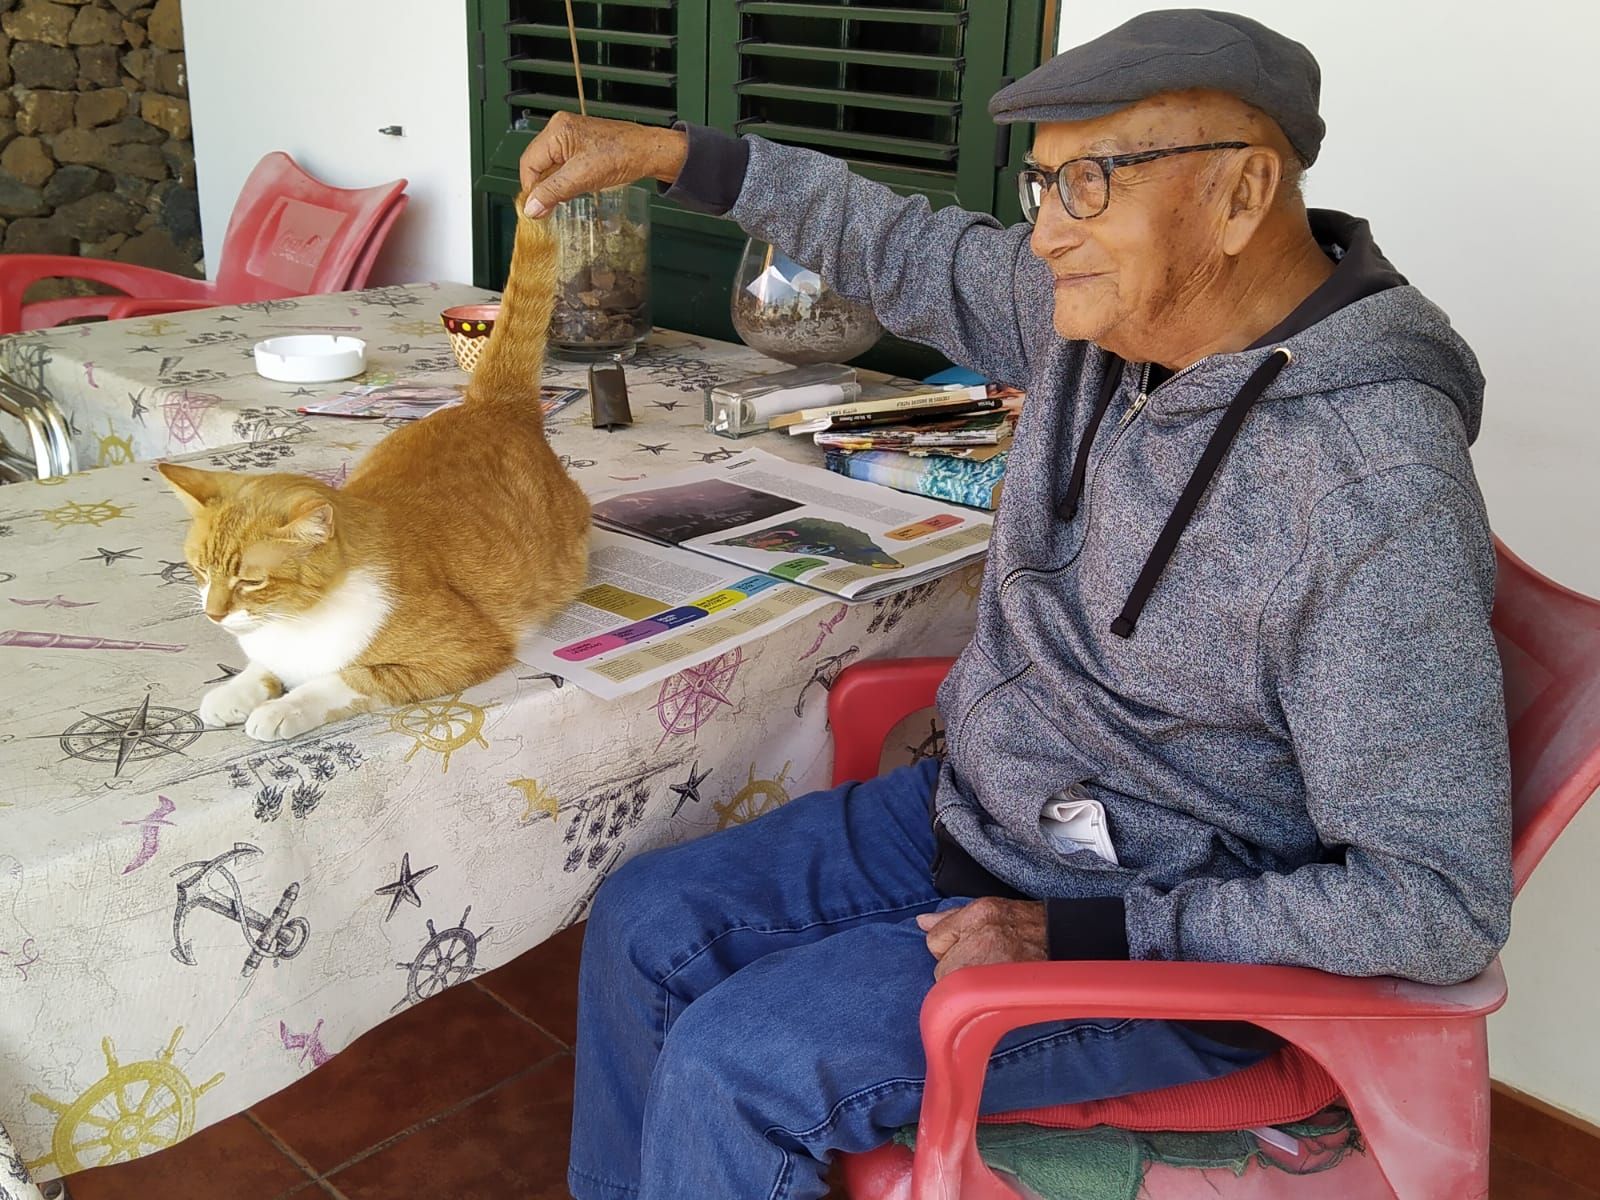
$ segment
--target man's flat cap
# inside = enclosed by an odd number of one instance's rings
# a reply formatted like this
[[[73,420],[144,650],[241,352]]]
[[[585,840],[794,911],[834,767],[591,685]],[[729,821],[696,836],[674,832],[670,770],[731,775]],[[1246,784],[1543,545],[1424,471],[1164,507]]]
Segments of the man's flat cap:
[[[1306,166],[1315,161],[1326,128],[1319,114],[1320,68],[1308,48],[1245,16],[1191,8],[1143,13],[1098,38],[1057,55],[994,95],[988,111],[999,123],[1085,120],[1109,114],[1156,94],[1199,88],[1229,93],[1260,109],[1276,122]]]

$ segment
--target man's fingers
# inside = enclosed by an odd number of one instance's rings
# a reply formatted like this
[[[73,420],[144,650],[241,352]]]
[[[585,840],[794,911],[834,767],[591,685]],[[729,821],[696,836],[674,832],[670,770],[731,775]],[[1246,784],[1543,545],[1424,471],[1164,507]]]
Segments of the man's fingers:
[[[519,172],[522,190],[525,191],[565,163],[570,153],[570,139],[566,136],[564,114],[558,114],[535,137],[525,149],[519,160]]]
[[[572,163],[568,163],[529,189],[524,210],[529,217],[542,218],[558,204],[594,189],[596,184],[583,178],[584,173]]]

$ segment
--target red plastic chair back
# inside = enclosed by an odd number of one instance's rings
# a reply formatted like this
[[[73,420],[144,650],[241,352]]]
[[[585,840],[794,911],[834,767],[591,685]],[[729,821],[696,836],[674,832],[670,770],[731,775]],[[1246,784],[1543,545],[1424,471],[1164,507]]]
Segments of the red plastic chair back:
[[[1493,624],[1504,670],[1513,780],[1513,870],[1515,887],[1520,890],[1551,845],[1600,784],[1600,603],[1544,578],[1499,544],[1499,574]]]
[[[399,216],[395,206],[407,186],[404,179],[364,189],[337,189],[310,176],[285,152],[270,152],[257,164],[246,182],[230,218],[215,282],[218,295],[228,304],[345,290],[376,231]]]
[[[373,236],[368,239],[344,286],[344,290],[357,290],[366,287],[377,260],[398,220],[408,205],[409,197],[402,193],[381,218]]]

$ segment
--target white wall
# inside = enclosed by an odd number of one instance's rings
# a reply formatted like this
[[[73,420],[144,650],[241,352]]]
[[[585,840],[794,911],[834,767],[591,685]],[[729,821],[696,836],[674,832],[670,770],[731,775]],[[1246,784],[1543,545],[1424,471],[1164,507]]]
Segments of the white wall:
[[[366,186],[405,176],[411,201],[374,271],[372,283],[471,279],[469,84],[465,4],[453,0],[185,0],[183,11],[201,214],[208,269],[214,274],[230,211],[251,168],[268,150],[286,150],[309,172],[335,186]],[[404,137],[381,136],[376,130],[387,125],[402,125]]]
[[[1383,0],[1231,0],[1227,5],[1307,44],[1321,62],[1327,136],[1321,158],[1306,178],[1309,202],[1369,217],[1380,245],[1399,269],[1443,307],[1480,357],[1488,382],[1485,420],[1474,458],[1496,530],[1522,557],[1569,586],[1600,596],[1600,386],[1595,368],[1597,275],[1600,271],[1600,144],[1591,116],[1600,100],[1593,50],[1600,42],[1600,7],[1582,0],[1528,0],[1512,5],[1475,0]],[[1504,956],[1512,999],[1491,1026],[1495,1078],[1591,1120],[1600,1120],[1600,934],[1592,865],[1600,856],[1600,801],[1571,827],[1516,903],[1513,940]],[[1137,0],[1078,0],[1062,5],[1062,46],[1082,43],[1157,3]]]

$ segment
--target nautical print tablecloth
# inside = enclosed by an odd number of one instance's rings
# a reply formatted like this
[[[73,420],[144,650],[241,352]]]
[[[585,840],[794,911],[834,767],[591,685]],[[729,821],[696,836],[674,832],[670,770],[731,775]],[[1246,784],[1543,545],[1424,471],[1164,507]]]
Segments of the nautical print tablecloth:
[[[195,711],[202,693],[244,666],[236,642],[201,619],[180,547],[186,516],[152,469],[134,462],[53,482],[0,487],[0,1197],[36,1200],[35,1181],[157,1150],[284,1087],[397,1010],[514,957],[581,916],[603,876],[628,855],[745,820],[826,781],[830,755],[823,717],[828,686],[856,659],[956,652],[971,634],[978,568],[868,606],[835,606],[630,697],[605,703],[525,666],[461,695],[369,715],[275,746],[200,727]],[[589,490],[729,454],[733,446],[699,429],[702,384],[762,368],[745,348],[660,333],[628,368],[636,426],[609,434],[591,429],[582,400],[554,419],[551,438]],[[139,453],[169,453],[180,429],[196,465],[303,470],[337,484],[384,424],[295,415],[256,384],[229,401],[229,422],[172,420],[152,394],[143,416],[70,399],[86,437],[98,419]],[[753,443],[791,458],[814,457],[816,448],[768,435]],[[252,410],[267,413],[230,447],[231,424]]]

